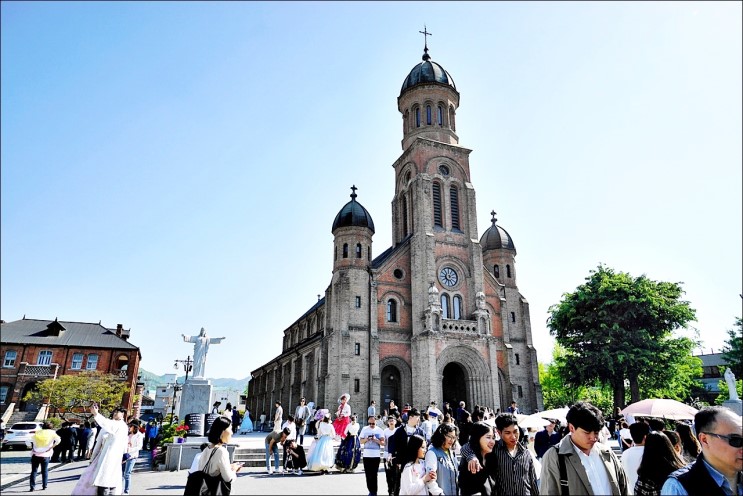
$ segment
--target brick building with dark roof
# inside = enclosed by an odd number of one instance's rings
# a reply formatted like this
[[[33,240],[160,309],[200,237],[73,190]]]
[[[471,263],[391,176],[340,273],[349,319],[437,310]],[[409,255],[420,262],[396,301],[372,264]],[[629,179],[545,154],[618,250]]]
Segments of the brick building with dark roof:
[[[130,387],[122,399],[122,406],[136,415],[139,405],[134,405],[141,354],[138,347],[128,342],[130,330],[125,330],[120,323],[115,329],[106,328],[99,323],[89,323],[25,319],[0,324],[0,413],[5,413],[11,404],[16,412],[37,412],[41,405],[23,400],[24,396],[41,380],[89,371],[96,371],[115,375]]]

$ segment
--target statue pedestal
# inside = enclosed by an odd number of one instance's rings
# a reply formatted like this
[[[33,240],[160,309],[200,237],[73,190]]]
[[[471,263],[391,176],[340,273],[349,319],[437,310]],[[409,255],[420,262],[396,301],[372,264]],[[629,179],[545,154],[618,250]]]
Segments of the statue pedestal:
[[[208,414],[211,406],[210,404],[212,389],[212,385],[208,379],[189,379],[183,386],[181,397],[180,408],[178,413],[179,419],[183,420],[187,415],[192,413],[203,414]]]
[[[723,402],[723,406],[731,410],[739,415],[743,415],[743,401],[739,399],[737,400],[727,400]]]

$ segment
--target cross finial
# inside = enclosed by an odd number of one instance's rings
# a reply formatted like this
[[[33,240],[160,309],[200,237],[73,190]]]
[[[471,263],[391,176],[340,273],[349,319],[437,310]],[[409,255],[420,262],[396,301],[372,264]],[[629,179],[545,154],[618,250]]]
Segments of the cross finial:
[[[423,31],[419,31],[419,33],[424,34],[424,51],[423,60],[427,60],[431,58],[428,54],[427,42],[427,38],[428,36],[432,36],[432,33],[428,32],[427,31],[426,25],[424,23],[424,29]]]
[[[355,201],[356,196],[357,197],[356,193],[355,193],[358,188],[354,186],[353,184],[351,188],[352,190],[352,194],[350,195],[353,201]]]
[[[495,216],[496,216],[496,212],[493,210],[492,209],[491,214],[492,218],[491,221],[494,226],[497,220]]]

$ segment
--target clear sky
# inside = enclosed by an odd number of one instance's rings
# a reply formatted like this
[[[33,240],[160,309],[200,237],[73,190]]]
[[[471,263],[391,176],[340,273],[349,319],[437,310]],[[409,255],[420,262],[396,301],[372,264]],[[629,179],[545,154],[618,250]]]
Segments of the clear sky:
[[[531,304],[531,326],[540,361],[550,361],[553,342],[546,328],[547,308],[579,285],[599,263],[639,276],[682,283],[707,352],[720,349],[741,310],[742,206],[741,2],[397,3],[3,2],[1,34],[1,318],[7,321],[28,318],[123,324],[143,353],[142,367],[157,374],[173,372],[173,361],[193,353],[179,334],[197,334],[202,325],[211,336],[228,338],[209,350],[207,376],[241,378],[280,353],[283,331],[315,303],[332,279],[332,219],[348,200],[352,183],[376,225],[373,250],[378,255],[391,245],[392,164],[401,153],[402,126],[396,100],[403,80],[422,56],[424,23],[430,32],[430,55],[451,73],[462,98],[456,124],[461,145],[471,149],[471,174],[477,197],[479,237],[489,226],[491,209],[516,242],[518,287]]]

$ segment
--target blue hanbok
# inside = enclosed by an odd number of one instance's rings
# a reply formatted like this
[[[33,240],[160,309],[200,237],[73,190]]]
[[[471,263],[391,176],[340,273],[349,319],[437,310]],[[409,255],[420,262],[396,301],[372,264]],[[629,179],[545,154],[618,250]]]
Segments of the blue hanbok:
[[[250,418],[250,411],[246,410],[242,421],[239,428],[239,434],[249,433],[253,431],[253,424]]]

